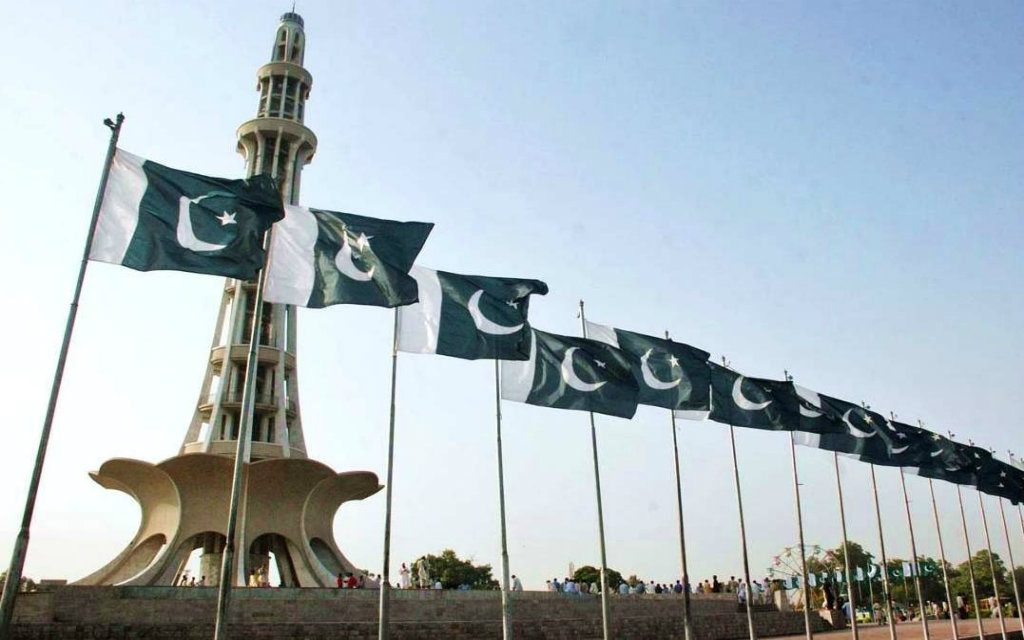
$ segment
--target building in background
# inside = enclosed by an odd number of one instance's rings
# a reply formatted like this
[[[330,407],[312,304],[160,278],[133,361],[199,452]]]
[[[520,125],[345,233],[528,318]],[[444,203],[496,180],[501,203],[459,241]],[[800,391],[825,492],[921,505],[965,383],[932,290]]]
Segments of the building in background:
[[[139,530],[127,548],[106,565],[76,584],[176,585],[193,555],[201,552],[199,575],[208,586],[219,582],[248,351],[254,315],[255,283],[228,279],[225,283],[208,363],[194,415],[178,455],[156,465],[129,459],[110,459],[91,477],[104,487],[123,491],[137,500],[143,512]],[[254,416],[240,513],[236,584],[244,584],[253,570],[268,575],[272,558],[282,586],[334,586],[337,573],[363,573],[344,557],[333,538],[333,518],[342,502],[366,498],[382,488],[372,472],[337,473],[322,463],[309,459],[303,435],[296,372],[296,307],[265,303],[257,362]],[[238,151],[245,159],[247,177],[267,172],[278,179],[284,202],[298,204],[302,168],[311,161],[318,145],[316,136],[304,123],[305,108],[313,76],[302,66],[306,47],[303,18],[292,11],[281,16],[269,62],[258,70],[259,103],[256,117],[238,127]]]

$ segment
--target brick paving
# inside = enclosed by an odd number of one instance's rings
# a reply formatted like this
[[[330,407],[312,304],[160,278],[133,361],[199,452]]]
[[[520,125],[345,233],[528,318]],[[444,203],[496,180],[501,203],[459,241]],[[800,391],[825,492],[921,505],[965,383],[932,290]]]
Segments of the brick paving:
[[[897,636],[898,640],[923,640],[923,629],[921,623],[917,622],[904,622],[896,625]],[[860,640],[889,640],[889,626],[883,626],[859,624],[858,628]],[[953,636],[951,625],[948,620],[929,620],[929,633],[931,640],[952,640]],[[977,621],[973,620],[958,621],[958,632],[961,639],[978,637]],[[816,633],[814,638],[824,640],[840,640],[853,637],[849,628],[844,630]],[[983,628],[986,636],[989,640],[1000,637],[999,621],[995,619],[983,619]],[[1017,618],[1007,618],[1006,625],[1008,634],[1012,633],[1016,638],[1021,639],[1021,621]],[[797,635],[783,637],[781,640],[803,640],[805,635]]]

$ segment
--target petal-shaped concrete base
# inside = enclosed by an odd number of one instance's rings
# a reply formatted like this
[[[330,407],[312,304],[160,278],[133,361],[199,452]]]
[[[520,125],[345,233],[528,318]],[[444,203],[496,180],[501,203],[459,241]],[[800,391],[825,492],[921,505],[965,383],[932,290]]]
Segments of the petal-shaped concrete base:
[[[132,459],[111,459],[90,477],[105,488],[119,490],[135,498],[143,513],[138,532],[125,550],[102,568],[76,583],[86,585],[122,584],[135,585],[172,585],[194,549],[203,547],[208,584],[215,583],[224,540],[234,461],[225,456],[197,453],[173,457],[156,465]],[[245,502],[239,513],[244,523],[244,543],[238,547],[250,551],[239,555],[235,584],[242,582],[252,568],[266,563],[269,550],[274,553],[284,586],[333,587],[336,573],[365,573],[352,565],[339,550],[333,538],[333,520],[338,509],[345,501],[366,499],[382,488],[375,473],[363,471],[337,473],[322,463],[307,459],[282,458],[256,461],[246,466],[244,479]]]

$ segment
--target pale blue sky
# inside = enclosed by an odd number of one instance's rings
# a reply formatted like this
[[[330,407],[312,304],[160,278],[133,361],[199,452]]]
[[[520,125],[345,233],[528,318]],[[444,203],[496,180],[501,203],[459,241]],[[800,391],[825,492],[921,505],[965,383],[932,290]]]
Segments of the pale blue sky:
[[[779,378],[786,367],[805,385],[1003,450],[1022,447],[1019,411],[1024,233],[1023,7],[1013,2],[878,3],[301,2],[314,85],[305,121],[320,137],[319,151],[303,176],[303,204],[375,216],[437,223],[420,262],[451,271],[544,279],[552,292],[530,306],[535,326],[559,333],[577,333],[576,303],[585,298],[589,320],[692,342],[753,375]],[[265,2],[175,3],[39,3],[9,6],[0,29],[11,71],[0,93],[0,186],[8,197],[0,222],[0,268],[5,276],[7,366],[0,369],[7,441],[0,479],[0,558],[6,558],[13,540],[107,136],[100,120],[124,110],[123,148],[172,166],[214,175],[241,175],[233,131],[256,112],[255,70],[267,60],[282,3]],[[85,474],[112,456],[158,461],[175,454],[191,417],[208,353],[222,283],[215,277],[91,266],[25,569],[32,576],[78,578],[106,563],[133,535],[139,517],[131,499],[94,485]],[[400,358],[393,554],[396,564],[445,547],[499,565],[491,365],[404,354]],[[530,587],[598,558],[595,505],[586,414],[504,404],[511,565]],[[340,308],[300,312],[299,367],[304,426],[311,455],[339,470],[385,471],[391,314],[383,309]],[[632,422],[598,417],[610,566],[660,582],[679,574],[668,415],[643,407]],[[717,424],[681,425],[691,571],[694,579],[740,572],[727,430]],[[786,436],[738,430],[753,571],[762,576],[773,554],[796,541]],[[840,540],[830,456],[800,450],[808,542],[832,546]],[[357,565],[379,572],[384,493],[341,509],[336,524],[340,546]],[[877,549],[866,466],[843,460],[851,538]],[[883,511],[891,554],[910,554],[895,470],[882,469]],[[920,552],[937,555],[925,481],[909,477]],[[936,485],[951,560],[963,558],[951,487]],[[1024,539],[1013,537],[1018,563],[1024,561]]]

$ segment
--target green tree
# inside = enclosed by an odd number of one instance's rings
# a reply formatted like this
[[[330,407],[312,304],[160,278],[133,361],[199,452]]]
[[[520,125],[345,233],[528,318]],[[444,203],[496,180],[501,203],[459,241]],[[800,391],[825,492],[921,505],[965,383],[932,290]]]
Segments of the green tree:
[[[899,603],[905,606],[917,608],[918,599],[915,579],[912,573],[905,574],[904,564],[909,562],[900,558],[892,558],[888,562],[890,585],[894,602]],[[918,556],[917,565],[920,571],[920,580],[922,596],[925,602],[942,602],[946,599],[941,567],[938,561],[933,558],[925,556]],[[947,562],[947,571],[952,571],[952,567]]]
[[[851,572],[855,575],[857,566],[866,571],[867,567],[874,562],[874,557],[870,552],[866,551],[862,545],[854,541],[848,541],[847,546],[849,551],[851,563]],[[846,555],[842,543],[835,548],[828,550],[825,555],[826,558],[831,559],[831,564],[837,568],[844,568],[846,565]]]
[[[590,565],[586,565],[576,569],[572,577],[572,579],[578,583],[596,584],[600,585],[600,570]],[[607,571],[607,579],[609,590],[615,590],[623,580],[622,574],[610,567]]]
[[[422,556],[409,565],[414,566],[421,560],[425,559],[429,567],[429,572],[431,579],[440,581],[444,589],[454,589],[466,584],[473,590],[494,590],[499,588],[499,582],[492,577],[492,569],[490,565],[473,565],[471,561],[460,559],[452,549],[444,549],[440,556],[428,555]]]
[[[970,561],[970,567],[973,567],[978,597],[982,598],[994,595],[993,584],[993,577],[990,565],[988,551],[983,549],[974,554]],[[951,589],[955,595],[960,594],[969,600],[971,591],[969,566],[967,561],[957,566],[956,570],[957,576],[951,579]],[[1000,595],[1005,596],[1013,592],[1007,577],[1007,571],[1005,565],[996,553],[991,556],[996,568],[996,577]]]

